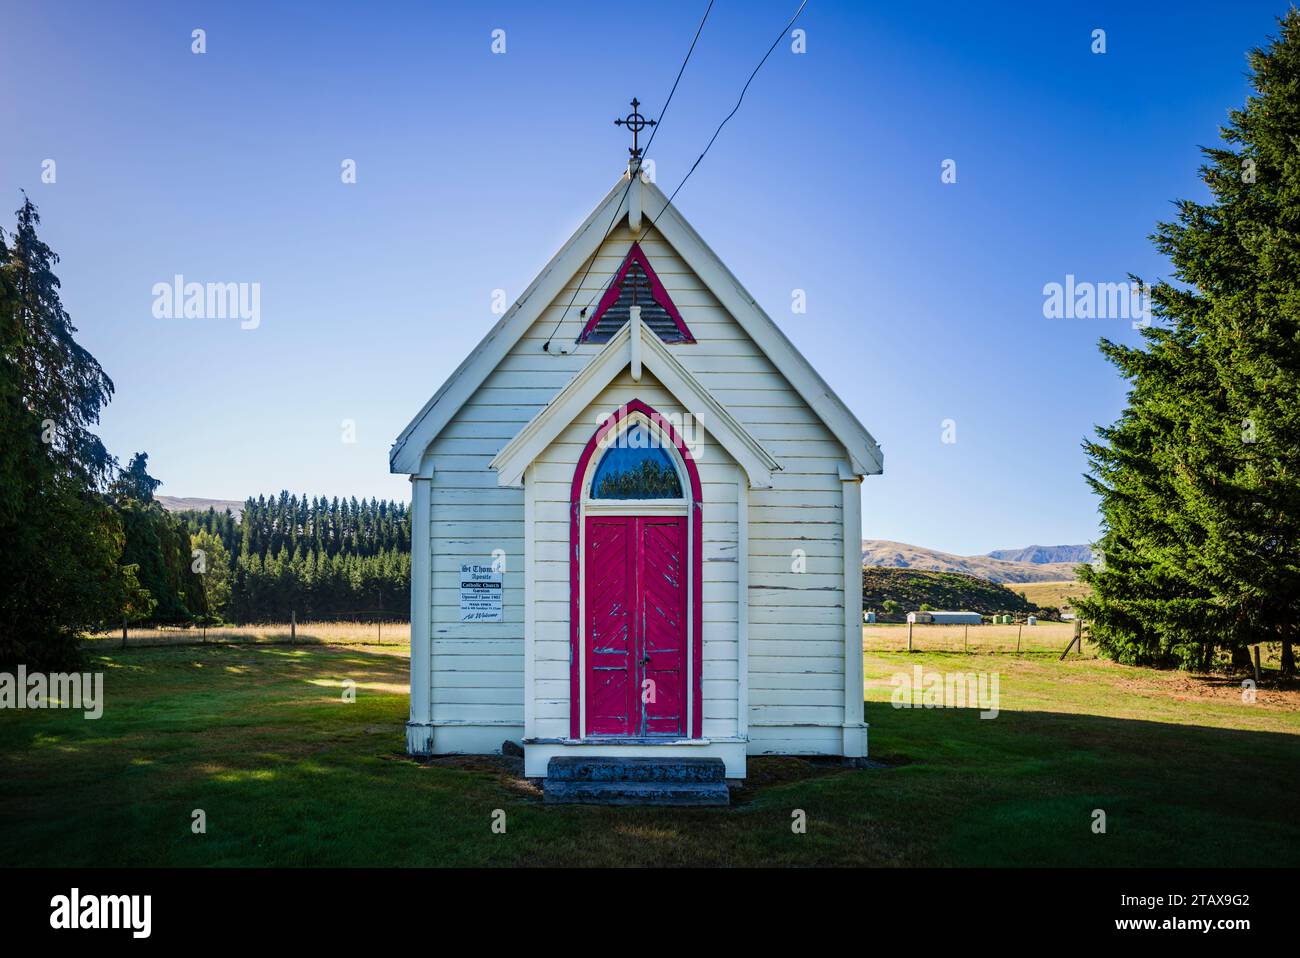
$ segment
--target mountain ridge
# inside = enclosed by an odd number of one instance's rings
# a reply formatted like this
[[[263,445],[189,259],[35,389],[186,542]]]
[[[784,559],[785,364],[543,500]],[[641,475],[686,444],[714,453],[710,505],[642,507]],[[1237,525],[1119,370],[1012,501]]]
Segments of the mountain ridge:
[[[1037,564],[1068,562],[1073,563],[1083,563],[1090,562],[1092,558],[1092,550],[1089,544],[1043,546],[1037,544],[1018,549],[1002,549],[990,551],[984,555],[999,560]]]
[[[205,511],[209,508],[214,508],[219,514],[229,508],[236,520],[241,516],[244,505],[244,500],[231,500],[196,497],[179,497],[155,494],[154,498],[167,512],[196,511]]]
[[[863,566],[905,568],[943,572],[960,572],[997,583],[1014,583],[1073,580],[1076,576],[1075,569],[1079,562],[1034,562],[1005,560],[988,555],[962,556],[890,540],[863,539],[862,544]]]

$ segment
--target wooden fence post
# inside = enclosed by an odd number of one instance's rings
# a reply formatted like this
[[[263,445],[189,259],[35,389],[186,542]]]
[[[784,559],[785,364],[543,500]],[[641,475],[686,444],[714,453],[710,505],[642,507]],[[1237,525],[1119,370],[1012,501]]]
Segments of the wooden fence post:
[[[1260,645],[1256,644],[1253,650],[1254,654],[1253,658],[1254,666],[1254,671],[1256,687],[1260,686],[1261,680]]]
[[[1070,641],[1060,655],[1057,661],[1063,661],[1067,656],[1077,641],[1080,647],[1080,654],[1082,654],[1081,633],[1081,621],[1076,619],[1073,634]]]
[[[124,616],[122,628],[122,648],[124,651],[127,647],[128,623],[127,617]]]
[[[1023,624],[1018,625],[1017,642],[1017,646],[1016,651],[1018,655],[1021,650],[1021,636],[1023,628]]]
[[[969,625],[968,624],[964,626],[963,648],[963,652],[966,653],[968,648]]]
[[[913,624],[910,620],[907,624],[907,649],[909,653],[913,651]]]
[[[291,610],[291,645],[296,644],[296,610]]]

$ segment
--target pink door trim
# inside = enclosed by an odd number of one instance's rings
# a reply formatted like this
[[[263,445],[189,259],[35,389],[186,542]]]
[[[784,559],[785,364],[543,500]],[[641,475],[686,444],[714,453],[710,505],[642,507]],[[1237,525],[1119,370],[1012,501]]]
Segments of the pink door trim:
[[[620,428],[623,421],[636,412],[645,416],[672,442],[685,466],[689,481],[690,497],[687,516],[690,530],[687,550],[691,586],[690,595],[691,649],[688,682],[692,718],[689,733],[692,738],[702,738],[702,487],[697,466],[681,437],[667,420],[642,400],[633,400],[608,417],[587,443],[577,463],[571,486],[570,607],[570,736],[576,740],[581,734],[581,701],[580,644],[583,640],[581,613],[581,573],[584,544],[582,540],[582,507],[585,477],[591,460],[606,435]]]
[[[585,544],[584,666],[586,673],[586,735],[590,736],[685,736],[687,704],[687,597],[686,566],[688,542],[687,515],[622,515],[594,514],[586,517]],[[653,680],[653,701],[644,701],[642,682]]]

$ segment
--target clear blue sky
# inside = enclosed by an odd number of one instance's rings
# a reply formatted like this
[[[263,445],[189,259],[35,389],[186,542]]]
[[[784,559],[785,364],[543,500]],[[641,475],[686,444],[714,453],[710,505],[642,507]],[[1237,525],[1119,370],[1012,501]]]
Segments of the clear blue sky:
[[[118,388],[101,426],[108,447],[121,458],[145,449],[167,495],[236,498],[275,491],[409,498],[407,480],[387,474],[389,443],[492,323],[491,290],[517,295],[610,187],[625,164],[625,135],[610,123],[634,93],[657,115],[706,2],[506,4],[17,3],[0,4],[0,183],[13,210],[24,187],[42,209],[44,238],[60,253],[65,306]],[[967,554],[1032,543],[1088,542],[1098,531],[1079,441],[1120,412],[1124,386],[1094,348],[1099,335],[1136,343],[1128,321],[1043,318],[1043,286],[1071,274],[1097,283],[1166,273],[1147,236],[1179,196],[1201,197],[1198,150],[1247,94],[1245,51],[1271,34],[1285,3],[812,3],[803,16],[807,53],[780,46],[676,204],[884,446],[887,472],[864,483],[864,533]],[[661,186],[676,186],[796,2],[718,0],[653,148]],[[154,318],[152,287],[179,272],[193,280],[261,283],[261,327],[243,332],[234,321]],[[791,315],[793,288],[807,290],[808,314]],[[357,160],[358,184],[339,182],[344,158]],[[940,183],[940,163],[957,160],[957,184]],[[191,54],[192,29],[207,30],[207,53]],[[1092,29],[1106,30],[1107,53],[1090,53]],[[507,53],[492,55],[490,32],[505,29]],[[957,443],[940,442],[943,419],[957,421]],[[42,160],[57,161],[57,183],[41,183]],[[356,444],[340,441],[342,419],[356,420]]]

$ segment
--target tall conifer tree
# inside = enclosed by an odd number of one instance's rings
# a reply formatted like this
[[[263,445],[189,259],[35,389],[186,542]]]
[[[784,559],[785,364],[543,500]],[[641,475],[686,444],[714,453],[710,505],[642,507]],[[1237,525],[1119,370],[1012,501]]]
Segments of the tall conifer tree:
[[[133,569],[120,569],[117,562],[123,543],[121,524],[102,496],[103,485],[113,474],[114,462],[92,430],[114,387],[92,355],[75,341],[72,321],[60,302],[60,283],[53,270],[59,257],[37,236],[38,212],[27,199],[17,213],[17,227],[11,235],[0,231],[0,667],[21,664],[48,670],[76,664],[81,634],[116,618],[138,595]]]
[[[1281,642],[1283,673],[1295,673],[1293,646],[1300,632],[1300,149],[1300,13],[1293,9],[1280,20],[1280,36],[1249,54],[1254,92],[1243,109],[1231,111],[1221,145],[1205,149],[1201,177],[1211,193],[1208,202],[1180,201],[1175,222],[1160,224],[1152,239],[1174,266],[1173,280],[1150,287],[1158,325],[1145,331],[1145,350],[1102,341],[1102,352],[1132,384],[1128,406],[1117,423],[1099,430],[1098,440],[1084,444],[1093,465],[1089,480],[1100,497],[1103,525],[1101,567],[1083,569],[1095,597],[1080,604],[1104,652],[1125,662],[1206,669],[1220,651],[1242,664],[1249,643]]]

